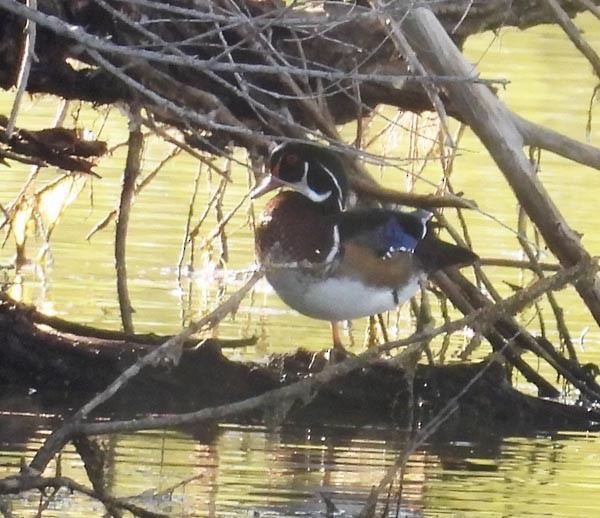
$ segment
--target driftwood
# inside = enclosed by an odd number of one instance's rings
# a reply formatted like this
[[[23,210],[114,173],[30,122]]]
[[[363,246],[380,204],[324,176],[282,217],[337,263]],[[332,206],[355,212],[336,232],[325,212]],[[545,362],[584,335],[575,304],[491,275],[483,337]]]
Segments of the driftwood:
[[[74,171],[95,174],[92,170],[95,163],[88,158],[98,158],[105,154],[107,150],[106,142],[94,140],[85,140],[76,130],[61,128],[50,128],[37,131],[14,128],[11,136],[9,138],[7,128],[9,122],[8,118],[0,114],[0,142],[10,141],[9,148],[0,147],[0,161],[6,164],[8,159],[39,166],[53,166],[70,171]]]

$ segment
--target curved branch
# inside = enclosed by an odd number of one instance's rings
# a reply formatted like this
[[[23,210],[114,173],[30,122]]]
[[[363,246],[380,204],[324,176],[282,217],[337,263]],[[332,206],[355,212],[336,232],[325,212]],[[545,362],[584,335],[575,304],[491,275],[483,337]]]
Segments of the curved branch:
[[[125,168],[123,173],[120,200],[117,215],[115,238],[115,265],[116,269],[118,298],[123,329],[126,334],[134,334],[134,329],[132,317],[133,310],[130,299],[127,283],[126,252],[126,245],[130,210],[135,190],[135,184],[140,172],[143,152],[144,140],[139,120],[135,120],[140,111],[130,115],[132,128],[129,135],[128,150]]]

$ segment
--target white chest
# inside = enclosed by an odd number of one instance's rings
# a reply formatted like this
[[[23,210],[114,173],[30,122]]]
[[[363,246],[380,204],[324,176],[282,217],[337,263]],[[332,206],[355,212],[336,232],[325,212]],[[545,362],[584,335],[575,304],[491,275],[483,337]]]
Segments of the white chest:
[[[316,282],[307,282],[289,273],[280,275],[267,275],[268,279],[280,297],[291,307],[303,314],[315,318],[332,321],[355,319],[384,312],[392,309],[408,300],[415,294],[419,287],[419,277],[415,276],[411,278],[409,283],[400,288],[395,289],[366,286],[359,281],[348,277],[321,279]]]

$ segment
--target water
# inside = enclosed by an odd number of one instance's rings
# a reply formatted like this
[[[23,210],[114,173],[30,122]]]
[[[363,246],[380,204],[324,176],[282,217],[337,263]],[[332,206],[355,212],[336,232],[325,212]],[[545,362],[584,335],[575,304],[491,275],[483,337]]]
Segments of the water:
[[[140,505],[174,516],[269,516],[315,516],[326,514],[325,495],[343,517],[355,515],[393,462],[406,451],[407,431],[396,429],[324,427],[320,429],[287,426],[275,432],[258,427],[225,424],[207,429],[148,432],[107,438],[109,489],[117,496],[138,496]],[[408,456],[400,500],[397,482],[390,498],[406,516],[502,517],[521,516],[596,517],[600,503],[600,435],[561,433],[526,437],[470,436],[434,437]],[[217,277],[210,260],[219,256],[219,243],[196,251],[195,270],[179,284],[176,269],[197,162],[180,156],[136,198],[128,244],[128,271],[137,332],[175,333],[189,319],[214,307],[224,291],[233,292],[242,282],[235,273],[252,265],[252,236],[245,222],[252,209],[246,203],[228,227],[229,262]],[[35,304],[46,312],[99,327],[119,329],[120,323],[114,276],[112,225],[85,243],[84,236],[115,206],[125,149],[121,146],[97,168],[103,179],[88,183],[81,197],[67,209],[51,240],[52,259],[43,274],[31,266],[19,279],[6,272],[13,296]],[[513,29],[504,30],[499,38],[487,33],[470,41],[465,52],[478,63],[484,77],[508,78],[511,84],[499,94],[513,111],[581,140],[586,140],[587,108],[595,81],[587,65],[557,28],[545,26],[522,33]],[[502,177],[473,136],[466,132],[455,167],[454,188],[479,201],[482,212],[467,215],[477,252],[486,257],[517,257],[515,203]],[[258,335],[258,346],[231,353],[234,358],[254,359],[300,346],[318,349],[330,344],[327,325],[296,314],[283,305],[263,283],[243,303],[235,318],[226,319],[213,333],[223,338]],[[600,253],[595,210],[599,193],[597,172],[543,153],[541,179],[593,255]],[[0,403],[0,477],[16,472],[23,457],[29,461],[53,427],[57,410],[38,405],[35,395],[2,393]],[[600,363],[599,332],[572,289],[559,293],[573,336],[586,335],[577,348],[582,360]],[[61,490],[49,504],[43,517],[101,516],[103,507],[86,497]],[[123,120],[113,111],[106,121],[83,109],[84,124],[115,145],[125,140]],[[56,108],[56,100],[35,97],[23,115],[26,126],[49,127]],[[0,203],[9,204],[29,172],[15,163],[0,179]],[[17,516],[36,516],[39,495],[33,492],[2,501]],[[532,277],[503,267],[486,269],[504,296],[512,292],[504,282],[525,283]],[[62,454],[61,471],[82,483],[88,484],[80,457],[69,445]],[[237,170],[224,202],[223,213],[230,211],[248,189],[246,174]],[[202,173],[193,222],[197,221],[219,179]],[[392,336],[406,336],[414,325],[406,308],[392,319]],[[440,177],[438,164],[431,164],[416,185],[417,190],[428,193]],[[169,152],[164,144],[152,142],[144,162],[147,173]],[[593,17],[581,18],[589,43],[600,50],[600,32]],[[402,189],[407,178],[396,170],[387,170],[381,179]],[[364,337],[365,321],[354,322],[350,337],[359,349]],[[599,144],[598,105],[594,104],[591,143]],[[0,252],[0,262],[7,264],[14,252],[10,240]],[[199,233],[205,238],[216,225],[213,211]],[[458,336],[447,358],[454,359],[464,345]],[[38,186],[56,177],[55,171],[44,172]],[[40,243],[28,243],[29,257],[35,257]],[[0,103],[9,107],[12,96],[2,93]],[[548,338],[556,339],[556,330],[549,328]],[[532,312],[525,312],[523,320],[532,319]]]
[[[256,510],[263,516],[323,516],[326,509],[322,494],[337,507],[338,516],[354,516],[360,511],[373,486],[377,485],[406,445],[406,434],[401,430],[331,428],[309,429],[285,428],[274,433],[259,427],[222,425],[212,429],[185,433],[161,431],[111,437],[107,442],[109,490],[122,497],[135,497],[134,501],[148,509],[174,516],[252,516]],[[403,516],[493,517],[528,516],[597,517],[600,454],[597,435],[563,434],[505,438],[491,436],[472,440],[430,441],[408,456],[399,505]],[[11,437],[12,450],[3,452],[0,476],[15,471],[22,454],[29,458],[48,434],[44,427],[37,429],[39,417],[21,417],[21,423],[33,420],[29,430],[22,430]],[[61,489],[43,516],[77,517],[92,513],[100,517],[101,507],[87,498]],[[80,480],[85,478],[81,459],[69,445],[61,456],[61,474]],[[16,516],[33,516],[37,496],[7,500]],[[399,492],[397,482],[391,492],[391,501],[396,507]]]

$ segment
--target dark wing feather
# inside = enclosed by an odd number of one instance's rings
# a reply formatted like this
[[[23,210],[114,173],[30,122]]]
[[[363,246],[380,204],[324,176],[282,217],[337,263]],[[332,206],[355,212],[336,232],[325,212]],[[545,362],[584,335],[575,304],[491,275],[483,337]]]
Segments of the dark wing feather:
[[[338,226],[342,242],[351,241],[370,249],[377,255],[382,257],[397,251],[414,253],[418,243],[426,233],[426,227],[424,221],[420,218],[411,214],[382,209],[367,209],[340,213]]]
[[[369,249],[378,256],[382,258],[398,252],[412,253],[419,261],[424,271],[428,273],[451,266],[465,266],[473,263],[478,259],[477,255],[462,247],[439,240],[430,230],[425,211],[418,211],[414,214],[382,209],[367,209],[340,213],[338,225],[342,242],[348,241]]]

